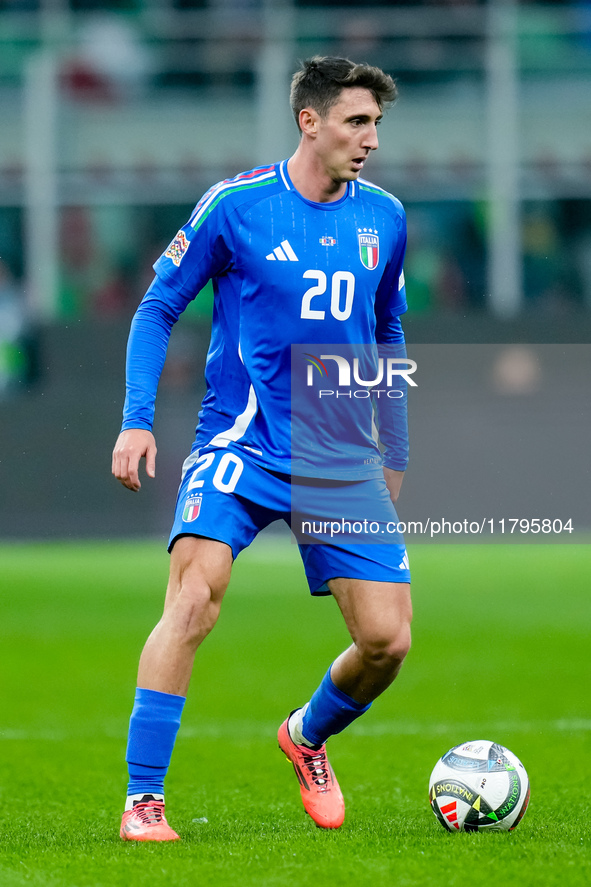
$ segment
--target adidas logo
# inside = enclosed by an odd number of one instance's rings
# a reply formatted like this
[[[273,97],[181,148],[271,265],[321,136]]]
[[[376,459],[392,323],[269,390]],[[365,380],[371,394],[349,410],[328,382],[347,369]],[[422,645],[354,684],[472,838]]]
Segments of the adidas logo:
[[[295,262],[299,261],[294,251],[288,241],[284,239],[279,246],[266,256],[266,260],[273,261],[277,260],[282,261],[290,261]]]
[[[408,554],[406,553],[405,553],[402,561],[399,565],[398,569],[406,569],[406,570],[410,569],[409,564]]]
[[[441,807],[440,806],[440,811],[451,826],[459,830],[458,818],[457,813],[457,806],[456,801],[453,801]]]

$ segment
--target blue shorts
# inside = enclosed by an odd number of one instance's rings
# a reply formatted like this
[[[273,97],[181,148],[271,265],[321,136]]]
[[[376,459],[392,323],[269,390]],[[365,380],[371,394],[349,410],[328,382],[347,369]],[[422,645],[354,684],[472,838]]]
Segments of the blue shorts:
[[[191,535],[214,539],[229,544],[234,558],[251,543],[260,531],[276,520],[284,520],[296,535],[310,591],[314,595],[330,594],[327,581],[338,577],[410,584],[410,572],[404,541],[396,529],[398,519],[383,477],[346,483],[326,480],[299,479],[269,471],[231,448],[194,451],[185,461],[168,548],[169,552],[179,537]]]

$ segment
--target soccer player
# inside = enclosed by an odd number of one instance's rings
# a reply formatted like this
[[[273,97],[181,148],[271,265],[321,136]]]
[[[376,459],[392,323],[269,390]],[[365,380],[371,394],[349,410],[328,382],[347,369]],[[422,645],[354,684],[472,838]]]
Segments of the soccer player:
[[[113,452],[113,474],[128,490],[140,490],[139,463],[145,457],[147,476],[154,477],[156,450],[152,429],[156,392],[172,325],[210,278],[215,291],[213,325],[205,372],[207,386],[192,452],[185,461],[170,541],[170,575],[162,617],[142,650],[127,749],[129,785],[120,833],[123,840],[162,841],[179,839],[164,816],[164,782],[180,722],[196,650],[216,623],[235,557],[274,519],[290,520],[292,489],[312,478],[310,495],[337,490],[344,502],[377,502],[382,519],[397,518],[394,507],[408,459],[405,414],[391,429],[383,406],[377,405],[385,450],[383,459],[371,434],[344,436],[332,471],[334,443],[309,470],[292,471],[290,427],[290,348],[295,343],[359,343],[375,347],[404,343],[399,317],[406,309],[402,266],[406,242],[405,214],[397,198],[359,177],[370,154],[378,148],[377,128],[385,108],[397,97],[394,81],[380,69],[328,56],[306,61],[292,79],[291,103],[301,136],[292,158],[247,172],[211,187],[155,265],[156,276],[134,317],[128,345],[127,390],[122,430]],[[410,644],[411,608],[408,561],[402,540],[389,544],[343,544],[337,539],[327,544],[301,541],[300,549],[311,594],[332,594],[344,618],[353,642],[331,665],[307,704],[292,711],[278,729],[279,747],[294,765],[305,810],[320,828],[338,828],[344,820],[344,800],[326,754],[326,740],[360,717],[397,676]],[[341,450],[350,469],[342,468]]]

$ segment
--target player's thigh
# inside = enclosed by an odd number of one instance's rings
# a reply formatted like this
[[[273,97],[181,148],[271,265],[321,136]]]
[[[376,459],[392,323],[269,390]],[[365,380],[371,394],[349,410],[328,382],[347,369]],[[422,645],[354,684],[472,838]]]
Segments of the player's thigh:
[[[328,586],[341,611],[352,639],[360,645],[399,647],[403,653],[410,645],[410,627],[412,619],[412,602],[409,582],[386,582],[355,578],[336,577],[328,580]]]

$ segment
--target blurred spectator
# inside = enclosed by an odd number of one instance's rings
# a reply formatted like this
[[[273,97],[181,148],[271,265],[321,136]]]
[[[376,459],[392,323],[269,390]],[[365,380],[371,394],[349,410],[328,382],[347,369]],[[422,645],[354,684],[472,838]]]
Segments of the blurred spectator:
[[[132,22],[114,13],[98,12],[85,19],[78,33],[78,47],[74,54],[65,62],[62,71],[62,85],[71,96],[82,100],[109,101],[134,99],[144,92],[152,72],[152,63],[149,50],[141,42]]]
[[[482,239],[476,224],[475,203],[459,201],[435,202],[422,204],[406,204],[408,220],[409,242],[405,266],[409,311],[420,313],[442,310],[464,312],[484,308],[485,253]]]
[[[91,211],[86,207],[66,207],[61,210],[60,241],[61,271],[60,298],[60,307],[62,315],[68,317],[77,316],[84,311],[85,303],[92,288],[96,267],[96,253]]]
[[[342,23],[340,36],[341,40],[337,48],[338,54],[348,58],[357,59],[368,57],[375,58],[375,54],[380,51],[384,44],[382,34],[374,16],[360,15],[347,16]]]
[[[22,288],[15,281],[7,265],[0,259],[0,401],[17,388],[19,384],[31,382],[36,378],[38,369],[36,338],[29,323],[26,302]]]
[[[138,289],[135,272],[135,267],[128,263],[122,261],[109,268],[104,281],[91,293],[91,302],[94,313],[101,317],[127,317],[131,318],[137,306],[137,293]]]
[[[524,275],[524,288],[526,305],[535,306],[537,310],[555,311],[567,309],[580,300],[580,294],[568,249],[558,228],[555,204],[538,201],[524,207],[522,231]]]

